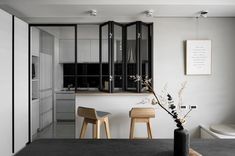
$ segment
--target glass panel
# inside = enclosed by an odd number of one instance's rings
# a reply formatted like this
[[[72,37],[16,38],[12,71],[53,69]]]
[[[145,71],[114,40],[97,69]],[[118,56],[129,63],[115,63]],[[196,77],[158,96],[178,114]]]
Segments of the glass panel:
[[[142,27],[142,34],[140,46],[141,61],[142,77],[143,78],[150,78],[151,74],[150,76],[150,68],[149,51],[149,34],[148,36],[149,29],[147,25],[142,24],[141,29]],[[144,91],[143,88],[142,91]]]
[[[101,90],[108,91],[109,89],[109,65],[108,61],[109,56],[108,51],[108,24],[101,27],[102,34],[101,32],[101,56],[102,54],[101,61],[102,74],[101,79],[102,86]]]
[[[136,76],[137,74],[137,57],[136,40],[136,24],[127,27],[127,32],[126,51],[127,73],[127,90],[136,90],[137,84],[131,78],[130,80],[130,76]]]
[[[34,73],[35,81],[32,86],[32,94],[34,94],[35,90],[38,95],[39,100],[38,107],[31,112],[33,117],[32,123],[32,135],[37,136],[33,139],[48,138],[60,138],[54,133],[61,130],[61,126],[70,124],[69,125],[74,127],[75,123],[75,115],[71,114],[70,116],[63,116],[59,110],[64,107],[58,100],[54,100],[54,90],[56,90],[55,94],[60,93],[67,93],[68,88],[74,91],[76,82],[75,75],[76,75],[75,60],[75,26],[40,26],[38,27],[33,27],[32,32],[31,38],[33,42],[31,43],[32,51]],[[73,129],[71,131],[65,130],[64,134],[65,138],[75,138],[75,133]],[[46,135],[46,127],[55,128],[55,131],[47,135]],[[40,95],[47,95],[45,97]]]
[[[122,33],[122,26],[116,25],[114,24],[114,56],[114,88],[117,90],[122,90],[123,86],[123,50]]]

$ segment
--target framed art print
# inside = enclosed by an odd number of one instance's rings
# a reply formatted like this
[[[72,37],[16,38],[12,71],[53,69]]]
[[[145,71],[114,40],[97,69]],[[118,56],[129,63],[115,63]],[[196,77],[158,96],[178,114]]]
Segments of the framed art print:
[[[212,57],[211,50],[211,40],[187,40],[186,43],[186,75],[210,75],[211,73],[211,64],[212,66],[211,57]]]

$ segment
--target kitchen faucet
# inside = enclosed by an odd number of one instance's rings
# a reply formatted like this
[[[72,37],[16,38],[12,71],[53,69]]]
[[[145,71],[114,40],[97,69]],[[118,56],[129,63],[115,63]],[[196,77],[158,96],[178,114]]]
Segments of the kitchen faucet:
[[[69,92],[72,86],[73,88],[73,84],[70,84],[67,86],[68,90]]]

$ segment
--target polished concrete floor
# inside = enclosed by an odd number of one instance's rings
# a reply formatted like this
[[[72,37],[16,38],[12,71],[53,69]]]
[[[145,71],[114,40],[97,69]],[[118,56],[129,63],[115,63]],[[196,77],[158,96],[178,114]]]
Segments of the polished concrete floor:
[[[33,140],[45,138],[75,138],[75,123],[73,122],[58,122],[54,123],[50,125],[41,131],[35,136]]]

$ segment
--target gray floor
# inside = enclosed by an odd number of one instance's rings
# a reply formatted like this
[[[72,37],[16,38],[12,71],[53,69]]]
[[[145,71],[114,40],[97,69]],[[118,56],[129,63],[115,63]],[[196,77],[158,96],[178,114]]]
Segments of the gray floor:
[[[35,140],[45,138],[50,138],[48,139],[55,138],[61,138],[59,139],[68,138],[75,138],[75,123],[73,122],[56,122],[58,123],[54,123],[50,125],[38,133],[37,136],[35,136],[33,140]]]

